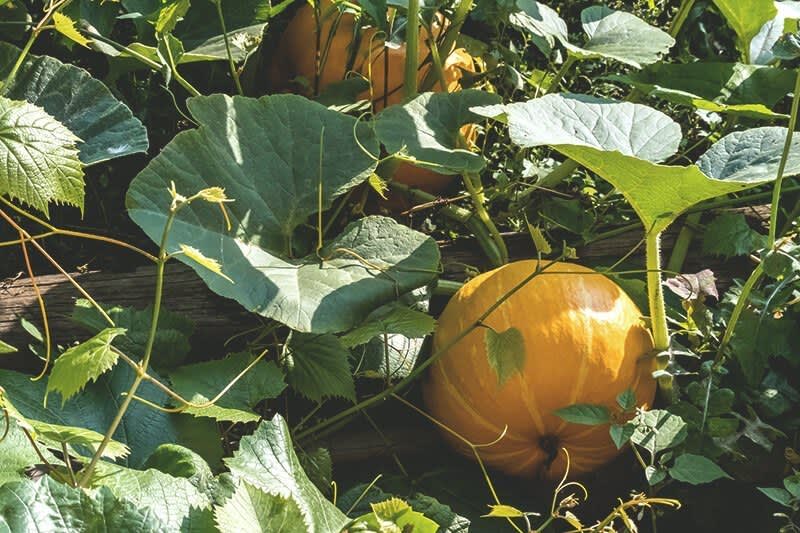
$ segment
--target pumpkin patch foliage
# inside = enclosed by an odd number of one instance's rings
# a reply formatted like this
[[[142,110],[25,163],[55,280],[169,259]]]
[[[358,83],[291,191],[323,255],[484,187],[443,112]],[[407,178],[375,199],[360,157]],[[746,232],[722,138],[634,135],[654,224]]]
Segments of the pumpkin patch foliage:
[[[0,533],[37,531],[375,533],[726,531],[800,531],[800,139],[800,2],[789,0],[402,0],[0,0]]]

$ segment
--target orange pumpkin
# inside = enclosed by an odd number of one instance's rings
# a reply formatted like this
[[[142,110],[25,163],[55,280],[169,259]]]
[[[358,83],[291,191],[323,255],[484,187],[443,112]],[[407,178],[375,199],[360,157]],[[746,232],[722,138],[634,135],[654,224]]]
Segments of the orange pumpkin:
[[[617,395],[629,388],[635,392],[638,405],[652,403],[656,388],[653,358],[648,356],[653,348],[650,332],[644,327],[640,310],[616,283],[590,269],[572,264],[554,263],[506,300],[484,320],[484,324],[499,333],[515,327],[521,332],[526,349],[524,367],[501,385],[487,358],[484,328],[477,328],[449,349],[432,367],[423,390],[426,406],[434,417],[476,445],[496,441],[507,424],[507,434],[494,445],[478,450],[484,462],[514,476],[556,478],[564,474],[566,463],[562,448],[568,449],[571,461],[570,474],[579,475],[593,470],[610,461],[619,452],[610,438],[607,425],[587,426],[564,422],[553,411],[578,403],[614,406]],[[445,347],[505,294],[531,274],[537,266],[536,259],[511,263],[473,278],[456,293],[440,317],[434,339],[434,352]],[[472,456],[472,450],[446,432],[445,437],[462,453]]]

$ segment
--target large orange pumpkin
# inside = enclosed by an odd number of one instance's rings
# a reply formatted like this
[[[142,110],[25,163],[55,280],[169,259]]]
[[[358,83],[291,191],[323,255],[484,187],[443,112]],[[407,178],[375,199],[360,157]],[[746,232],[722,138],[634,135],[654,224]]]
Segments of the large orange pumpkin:
[[[564,263],[554,263],[505,301],[485,319],[484,324],[499,333],[515,327],[522,333],[526,352],[524,368],[500,385],[496,374],[489,364],[485,343],[486,330],[478,327],[449,349],[432,367],[424,387],[425,404],[433,416],[474,444],[490,443],[499,437],[507,424],[507,434],[494,445],[478,450],[483,461],[509,474],[532,477],[556,478],[564,474],[566,463],[561,448],[568,449],[571,460],[571,474],[579,475],[593,470],[611,460],[619,452],[610,438],[607,425],[589,426],[568,423],[554,414],[556,410],[578,403],[614,406],[617,395],[629,388],[635,392],[638,405],[651,404],[657,385],[651,375],[654,369],[652,337],[643,324],[641,312],[628,296],[611,280],[585,267]],[[531,274],[537,266],[536,259],[511,263],[478,276],[464,285],[450,301],[440,318],[434,338],[434,352],[445,347],[505,294]],[[445,437],[461,452],[472,457],[472,450],[446,432]]]
[[[403,88],[406,46],[387,47],[375,28],[358,29],[353,15],[348,13],[340,15],[329,0],[324,0],[320,7],[321,19],[318,26],[313,6],[305,5],[298,10],[283,33],[279,47],[271,65],[271,82],[275,90],[295,90],[311,96],[348,77],[348,68],[370,80],[371,90],[361,94],[360,98],[371,98],[375,112],[387,106],[401,103],[405,95]],[[433,171],[408,164],[400,164],[394,174],[393,179],[409,186],[419,188],[433,194],[441,194],[453,180],[455,176],[439,174]],[[474,59],[460,47],[447,55],[443,64],[444,81],[448,92],[460,91],[464,72],[476,72]],[[430,37],[424,26],[420,31],[418,58],[421,65],[431,52],[426,42]],[[474,143],[478,130],[467,125],[462,131],[468,143]],[[432,27],[432,33],[437,39],[446,23],[443,18]],[[426,77],[432,65],[424,64],[420,69],[418,78],[421,82]],[[317,72],[317,38],[318,34],[321,52],[325,52],[324,62],[320,56],[319,74]],[[310,86],[303,88],[291,82],[303,77]],[[431,90],[438,92],[443,89],[438,81]],[[404,206],[405,202],[399,201],[390,203]]]

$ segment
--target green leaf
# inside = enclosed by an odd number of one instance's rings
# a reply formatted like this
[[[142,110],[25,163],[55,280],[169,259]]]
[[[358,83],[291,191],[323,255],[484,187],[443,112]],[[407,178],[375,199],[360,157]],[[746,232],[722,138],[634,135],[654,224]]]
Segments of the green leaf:
[[[795,335],[796,325],[791,318],[775,319],[771,314],[760,314],[752,309],[745,309],[741,316],[731,340],[730,347],[741,367],[747,382],[754,387],[760,383],[770,357],[793,354],[795,350],[788,340]]]
[[[384,217],[368,217],[352,223],[338,236],[318,251],[310,241],[294,233],[319,208],[328,209],[335,198],[372,175],[377,162],[363,151],[378,152],[378,145],[366,126],[358,128],[354,119],[297,96],[279,95],[255,99],[217,95],[190,99],[188,105],[200,129],[180,133],[134,180],[128,193],[127,204],[131,217],[157,242],[161,238],[171,199],[166,191],[173,180],[181,194],[191,195],[210,186],[221,186],[235,202],[226,205],[233,224],[232,232],[225,231],[218,206],[195,202],[180,211],[171,230],[168,248],[171,252],[181,243],[189,243],[208,257],[220,257],[223,268],[235,285],[203,269],[196,270],[213,291],[236,300],[249,310],[274,319],[300,331],[322,333],[343,331],[354,327],[375,308],[432,280],[438,267],[439,252],[434,240]],[[322,174],[322,199],[319,203],[320,170]],[[320,162],[320,139],[324,143]]]
[[[155,26],[155,30],[157,34],[164,34],[171,33],[175,28],[177,24],[186,14],[190,7],[190,0],[169,0],[159,11]]]
[[[800,499],[800,474],[795,474],[784,479],[784,486],[787,491],[792,494],[793,498]]]
[[[293,450],[288,428],[281,415],[277,415],[270,421],[264,421],[259,425],[254,434],[241,439],[239,450],[235,452],[233,457],[225,460],[226,464],[235,478],[252,485],[268,494],[290,499],[298,506],[303,517],[303,522],[308,531],[340,531],[349,521],[347,517],[322,496],[303,471]]]
[[[773,501],[782,505],[788,508],[792,508],[794,500],[789,492],[781,488],[765,488],[759,487],[757,489]]]
[[[217,526],[222,533],[270,533],[274,532],[287,533],[305,533],[309,531],[304,524],[303,516],[299,507],[293,499],[274,494],[268,494],[246,482],[240,482],[232,497],[221,506],[215,508],[215,517]]]
[[[631,410],[636,407],[636,399],[635,392],[629,388],[624,391],[617,396],[616,401],[619,406],[623,411],[627,411]]]
[[[121,328],[107,328],[91,339],[69,349],[56,359],[47,382],[46,400],[48,394],[55,391],[60,393],[62,400],[62,406],[73,396],[82,390],[88,382],[97,380],[100,376],[114,367],[120,355],[112,349],[111,344],[114,338],[125,334],[125,330]]]
[[[425,338],[414,338],[399,334],[387,334],[389,335],[376,337],[366,344],[353,348],[351,359],[355,374],[359,377],[387,380],[398,380],[407,377],[414,367],[424,345]]]
[[[612,75],[607,78],[631,85],[641,91],[673,103],[712,112],[732,114],[762,120],[789,117],[774,112],[770,109],[788,93],[792,91],[795,75],[788,70],[740,63],[720,63],[703,61],[683,64],[658,63],[647,67],[639,72],[632,72],[625,75]]]
[[[645,476],[650,486],[654,486],[663,481],[667,476],[668,472],[662,468],[657,467],[652,465],[648,465],[645,470]]]
[[[778,12],[772,0],[712,0],[738,37],[738,47],[741,52],[748,53],[751,41],[766,23],[775,17]]]
[[[497,377],[499,386],[503,386],[506,382],[510,378],[516,373],[522,374],[525,365],[526,355],[524,339],[520,330],[513,327],[499,333],[490,328],[486,328],[484,338],[488,360]]]
[[[156,368],[171,368],[183,362],[191,348],[189,340],[194,331],[194,324],[185,315],[173,312],[162,306],[152,352],[151,364]],[[152,318],[152,304],[141,310],[130,307],[108,306],[100,304],[118,327],[126,329],[126,335],[115,338],[112,344],[132,358],[142,358],[150,335]],[[89,301],[80,298],[76,303],[70,318],[93,333],[98,333],[107,327],[108,323]]]
[[[63,125],[38,106],[22,101],[14,101],[0,95],[0,158],[4,163],[0,169],[0,195],[7,195],[43,212],[49,216],[49,204],[53,202],[72,205],[83,209],[84,191],[83,169],[78,157],[77,143],[79,139]]]
[[[549,56],[556,42],[568,43],[568,29],[566,23],[553,8],[534,0],[517,0],[516,5],[517,10],[512,11],[509,15],[509,24],[529,34],[534,44],[544,54]]]
[[[741,213],[726,213],[718,216],[706,226],[703,236],[702,253],[709,255],[719,256],[728,259],[732,257],[748,255],[765,246],[766,242],[765,237],[754,230],[748,225],[747,220]]]
[[[322,335],[295,333],[288,342],[285,353],[288,383],[291,387],[304,396],[316,402],[331,397],[339,397],[355,402],[356,398],[354,381],[349,362],[350,353],[338,337],[331,335]]]
[[[360,532],[401,533],[407,531],[412,531],[416,533],[436,533],[439,528],[438,524],[411,508],[409,504],[398,498],[394,497],[385,501],[371,504],[372,512],[355,519],[355,524],[350,528],[354,532]]]
[[[687,425],[680,417],[663,410],[650,410],[640,414],[633,420],[626,424],[634,429],[630,441],[646,449],[653,455],[665,450],[676,446],[685,440],[687,433]]]
[[[717,416],[727,414],[732,411],[735,398],[735,393],[733,390],[726,388],[721,388],[716,390],[715,390],[710,394],[708,404],[708,414],[711,416]]]
[[[423,514],[438,524],[440,528],[439,533],[468,533],[470,528],[470,521],[464,517],[457,514],[448,506],[440,502],[435,498],[421,494],[417,494],[407,501],[413,509]]]
[[[637,213],[648,232],[658,233],[666,228],[685,210],[701,201],[748,188],[764,182],[757,180],[717,180],[707,177],[696,165],[686,167],[658,165],[652,162],[661,160],[673,154],[681,140],[680,127],[667,116],[649,107],[637,104],[599,99],[587,96],[554,94],[522,103],[484,108],[477,111],[499,118],[507,117],[512,142],[523,147],[551,145],[557,150],[600,176],[619,189]]]
[[[12,418],[9,422],[8,432],[0,442],[0,456],[2,460],[0,464],[0,487],[10,482],[26,480],[25,470],[30,467],[41,462],[39,457],[28,440],[19,424]],[[43,449],[43,454],[51,464],[61,464],[47,449]],[[5,419],[1,427],[5,433]],[[2,409],[0,409],[0,415],[3,415]]]
[[[88,385],[83,392],[67,402],[63,408],[51,407],[52,403],[59,404],[58,399],[43,407],[46,384],[41,381],[32,382],[27,375],[0,369],[0,382],[18,410],[26,418],[63,426],[80,427],[104,434],[117,413],[123,394],[128,391],[135,375],[128,365],[119,365],[110,372],[100,377],[96,383]],[[120,463],[139,468],[151,453],[161,444],[178,440],[172,416],[137,402],[132,402],[113,439],[128,446],[132,452]],[[166,405],[166,395],[151,384],[143,382],[136,395],[160,406]]]
[[[187,479],[173,477],[153,469],[145,471],[134,470],[108,463],[100,462],[89,486],[94,488],[107,487],[117,497],[133,503],[137,508],[150,511],[148,513],[158,517],[164,524],[164,531],[207,533],[213,531],[213,518],[210,497],[202,492]]]
[[[191,449],[175,444],[168,443],[160,446],[150,455],[144,465],[145,469],[154,469],[174,477],[188,479],[192,484],[203,492],[207,491],[214,481],[214,476],[207,462]]]
[[[367,343],[375,337],[386,334],[400,334],[407,337],[416,338],[422,338],[433,332],[436,323],[434,318],[427,313],[408,307],[399,303],[392,303],[373,311],[360,326],[342,336],[341,340],[344,345],[349,348]]]
[[[600,425],[610,423],[612,419],[610,411],[607,406],[586,404],[576,404],[557,410],[554,414],[567,421],[572,423],[588,425]]]
[[[261,400],[277,398],[286,386],[281,371],[274,362],[259,361],[213,405],[206,407],[189,407],[183,412],[197,416],[209,417],[219,421],[227,421],[241,423],[256,422],[262,417],[253,410]],[[245,351],[223,359],[184,366],[176,369],[169,374],[174,391],[194,404],[205,404],[214,398],[253,361],[254,357]]]
[[[91,41],[81,34],[75,26],[75,21],[68,16],[60,12],[55,12],[52,19],[53,21],[54,29],[68,39],[84,47],[88,48]]]
[[[389,106],[378,114],[374,121],[374,128],[379,140],[391,154],[401,152],[414,159],[414,164],[441,174],[459,174],[465,172],[479,172],[485,165],[485,160],[480,153],[475,153],[461,147],[459,141],[460,129],[463,125],[482,121],[481,117],[470,111],[470,107],[491,105],[500,102],[498,95],[482,91],[469,89],[452,93],[424,93],[402,105]]]
[[[27,423],[33,428],[36,439],[45,443],[49,446],[58,449],[62,443],[72,446],[78,446],[96,452],[104,438],[104,434],[84,428],[59,425],[27,419]],[[129,455],[130,451],[127,446],[112,439],[108,443],[103,453],[103,457],[118,459]]]
[[[724,478],[733,479],[712,461],[706,457],[692,454],[685,453],[677,457],[673,465],[669,470],[670,476],[674,479],[694,485],[698,485],[712,482],[718,479]]]
[[[619,450],[623,446],[628,443],[635,430],[634,426],[627,424],[620,425],[612,424],[609,429],[609,435]]]
[[[298,458],[302,468],[312,482],[323,494],[330,495],[333,479],[333,466],[331,454],[327,448],[319,447],[308,452],[304,450],[298,450]]]
[[[161,517],[146,510],[137,508],[134,503],[116,496],[106,489],[91,492],[61,484],[48,476],[44,476],[38,480],[34,481],[29,480],[7,484],[0,487],[0,531],[17,532],[56,531],[131,531],[146,533],[167,531],[167,525],[161,521]]]
[[[42,108],[60,122],[83,142],[79,145],[81,162],[88,166],[104,161],[136,153],[146,152],[148,148],[147,132],[139,120],[133,116],[131,110],[114,96],[105,84],[95,79],[85,70],[72,65],[63,63],[49,56],[28,56],[4,96],[17,100],[25,100]],[[12,45],[0,42],[0,79],[5,79],[21,51]]]
[[[489,513],[482,516],[486,517],[499,518],[514,518],[523,517],[524,513],[518,509],[514,507],[509,505],[498,504],[496,505],[489,505],[490,509]]]
[[[613,10],[605,6],[593,6],[583,10],[581,17],[583,28],[589,39],[583,46],[577,46],[567,43],[565,45],[570,54],[581,59],[612,59],[637,68],[656,62],[675,44],[675,40],[667,33],[650,25],[632,14]]]
[[[760,127],[732,133],[722,138],[697,160],[697,164],[702,171],[710,177],[719,180],[740,181],[768,181],[776,178],[783,153],[788,129],[780,127]],[[800,139],[793,137],[783,175],[789,177],[800,174]]]
[[[15,347],[1,340],[0,341],[0,355],[4,355],[8,354],[15,353],[18,351]]]
[[[777,10],[777,15],[763,26],[752,40],[749,49],[749,58],[751,63],[761,65],[765,65],[773,62],[776,58],[772,51],[773,48],[785,32],[785,22],[794,19],[800,19],[800,2],[789,0],[774,3]]]

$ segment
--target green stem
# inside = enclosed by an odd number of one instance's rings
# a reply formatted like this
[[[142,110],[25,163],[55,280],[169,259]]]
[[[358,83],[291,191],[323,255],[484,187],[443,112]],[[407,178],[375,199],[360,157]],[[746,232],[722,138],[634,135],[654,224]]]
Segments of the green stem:
[[[715,365],[719,365],[723,361],[725,354],[727,348],[733,335],[739,320],[749,300],[750,294],[760,280],[764,273],[763,263],[759,263],[750,275],[742,287],[741,292],[732,313],[722,338],[714,361]]]
[[[429,32],[431,36],[431,52],[436,66],[437,56],[441,50],[447,58],[452,51],[459,36],[464,23],[473,5],[473,0],[460,0],[456,6],[451,23],[444,33],[441,43],[437,44],[434,39],[433,31]],[[443,92],[446,88],[443,78],[441,69],[441,56],[438,67],[428,72],[423,80],[421,86],[421,90],[428,90],[433,86],[438,76]]]
[[[457,344],[474,330],[482,325],[485,320],[501,305],[509,298],[543,272],[556,263],[552,262],[537,269],[501,297],[465,329],[442,347],[434,352],[429,358],[420,364],[406,377],[394,385],[367,399],[321,422],[315,426],[296,434],[296,439],[302,439],[341,421],[363,410],[371,407],[403,389],[419,377],[426,369],[432,365],[451,348]]]
[[[192,96],[199,96],[202,94],[182,76],[178,70],[172,51],[169,45],[169,40],[165,38],[161,39],[167,53],[168,65],[175,80]]]
[[[683,0],[677,13],[671,24],[668,32],[673,38],[678,35],[692,9],[696,0]]]
[[[551,94],[558,91],[560,87],[562,81],[573,65],[578,60],[572,55],[568,55],[566,60],[565,60],[560,68],[556,73],[553,79],[548,86],[547,93],[545,94]]]
[[[34,30],[30,35],[28,40],[22,50],[8,75],[4,80],[2,88],[0,88],[0,95],[6,93],[30,51],[38,35],[38,31]]]
[[[573,174],[580,166],[578,163],[571,159],[567,159],[556,167],[547,175],[538,182],[537,186],[544,188],[553,188],[565,179]]]
[[[464,284],[460,282],[454,281],[449,280],[439,279],[433,289],[433,293],[436,295],[448,296],[452,296],[462,288]]]
[[[108,428],[99,446],[93,456],[89,464],[83,472],[80,479],[79,486],[86,487],[99,461],[119,426],[147,372],[155,341],[163,296],[165,266],[169,259],[169,255],[166,250],[168,237],[178,209],[172,209],[163,230],[158,259],[154,300],[149,336],[145,347],[144,354],[135,378],[123,400],[111,424]]]
[[[770,249],[774,247],[776,239],[781,189],[784,178],[784,174],[792,142],[795,129],[797,124],[798,112],[800,105],[800,69],[798,69],[796,75],[791,112],[786,139],[773,191],[771,207],[769,233],[767,247]]]
[[[672,249],[670,257],[667,264],[667,270],[674,272],[681,272],[690,247],[695,235],[695,228],[700,222],[702,213],[698,212],[687,215],[683,225]]]
[[[646,254],[647,284],[651,327],[656,353],[666,352],[670,346],[670,341],[662,281],[660,232],[651,232],[646,235]],[[672,380],[670,376],[659,377],[659,386],[665,397],[670,398],[672,391]],[[657,370],[665,370],[669,361],[668,356],[658,355]]]
[[[497,227],[492,220],[485,206],[486,199],[483,191],[483,187],[480,181],[480,177],[476,175],[468,173],[464,173],[462,177],[466,189],[469,194],[478,217],[488,230],[497,248],[500,252],[501,265],[508,262],[508,251],[504,241]]]
[[[221,5],[222,1],[220,0],[214,0],[216,7],[219,20],[223,34],[227,58],[232,78],[233,78],[239,96],[244,94],[240,80],[232,54],[227,30]]]
[[[420,4],[419,0],[408,0],[406,35],[406,57],[404,77],[404,87],[406,99],[411,99],[417,95],[418,79],[418,72],[419,20]]]

